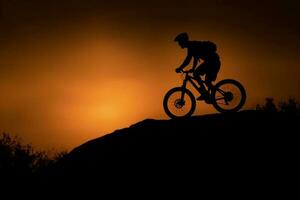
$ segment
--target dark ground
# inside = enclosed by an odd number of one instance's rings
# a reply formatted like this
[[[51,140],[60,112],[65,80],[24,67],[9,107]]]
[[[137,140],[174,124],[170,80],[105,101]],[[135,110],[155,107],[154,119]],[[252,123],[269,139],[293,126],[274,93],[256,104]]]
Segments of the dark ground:
[[[76,148],[56,162],[38,173],[23,177],[7,175],[7,180],[0,176],[2,197],[6,191],[10,195],[35,194],[39,199],[53,194],[54,198],[61,197],[61,193],[78,198],[78,194],[85,194],[84,200],[89,196],[104,197],[104,192],[110,196],[124,196],[125,193],[136,196],[140,199],[151,196],[156,199],[169,199],[170,195],[178,199],[192,199],[205,196],[212,197],[238,197],[267,198],[274,197],[284,199],[298,195],[299,165],[299,136],[300,115],[280,112],[250,111],[245,111],[237,113],[216,114],[197,116],[184,120],[156,120],[148,119],[100,138],[92,140]],[[16,192],[22,190],[26,193]],[[159,194],[165,193],[164,197]],[[184,195],[179,198],[178,194]]]
[[[162,181],[170,182],[185,178],[190,178],[196,181],[203,180],[235,181],[237,183],[254,182],[261,184],[291,183],[291,179],[296,179],[295,174],[298,170],[299,148],[299,135],[300,116],[280,113],[270,113],[255,111],[244,111],[239,113],[204,115],[206,116],[196,116],[186,120],[156,120],[148,119],[124,129],[119,130],[100,138],[88,142],[74,149],[53,168],[47,175],[62,178],[84,177],[100,181],[111,180],[122,180],[122,182],[154,180],[158,183]]]

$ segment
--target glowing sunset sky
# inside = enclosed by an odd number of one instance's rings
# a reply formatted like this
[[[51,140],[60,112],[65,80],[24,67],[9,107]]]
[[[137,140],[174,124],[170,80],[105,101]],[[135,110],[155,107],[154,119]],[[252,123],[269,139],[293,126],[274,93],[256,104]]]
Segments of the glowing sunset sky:
[[[187,54],[172,41],[179,32],[188,32],[193,40],[210,40],[216,42],[223,64],[217,80],[232,78],[239,80],[246,88],[248,95],[246,108],[250,108],[263,101],[264,97],[271,96],[278,100],[284,99],[291,96],[300,99],[300,68],[298,62],[300,55],[300,13],[300,2],[295,0],[265,0],[261,1],[255,0],[238,1],[230,0],[196,0],[174,1],[154,0],[150,1],[132,0],[127,1],[71,0],[0,0],[0,87],[1,91],[0,108],[0,130],[22,137],[26,141],[43,148],[60,148],[69,149],[88,140],[147,118],[167,118],[162,107],[162,99],[167,90],[180,84],[181,80],[179,75],[174,72]],[[197,114],[216,112],[213,108],[198,102]]]

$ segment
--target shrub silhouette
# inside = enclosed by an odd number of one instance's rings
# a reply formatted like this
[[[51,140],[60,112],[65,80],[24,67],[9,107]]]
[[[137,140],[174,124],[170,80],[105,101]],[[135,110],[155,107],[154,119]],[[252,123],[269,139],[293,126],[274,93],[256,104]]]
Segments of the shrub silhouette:
[[[20,138],[16,137],[12,137],[6,133],[2,133],[0,136],[0,177],[26,176],[34,175],[46,170],[59,159],[65,155],[66,155],[66,152],[57,153],[52,157],[48,155],[45,151],[35,151],[32,145],[26,144],[22,144]]]
[[[278,106],[274,103],[274,99],[269,97],[265,99],[265,104],[263,105],[258,104],[256,107],[256,110],[260,111],[269,112],[279,112],[291,114],[299,114],[300,112],[300,103],[293,98],[289,98],[287,101],[283,101],[279,102]]]
[[[299,114],[300,112],[300,106],[299,102],[298,102],[293,98],[289,98],[287,102],[283,102],[285,101],[279,103],[279,107],[281,111],[281,112],[293,114]]]
[[[278,111],[274,102],[274,99],[269,97],[268,96],[265,100],[265,104],[264,105],[260,105],[258,104],[256,108],[258,110],[268,112],[276,112]]]

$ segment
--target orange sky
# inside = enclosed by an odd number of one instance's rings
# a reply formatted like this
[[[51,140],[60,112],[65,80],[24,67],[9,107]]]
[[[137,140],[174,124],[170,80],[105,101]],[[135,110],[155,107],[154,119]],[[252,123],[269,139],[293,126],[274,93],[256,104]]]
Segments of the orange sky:
[[[299,3],[290,0],[291,5],[270,1],[242,3],[235,5],[233,1],[212,1],[216,4],[189,1],[182,7],[176,2],[163,1],[158,7],[140,4],[125,5],[118,1],[115,8],[113,3],[105,5],[98,5],[97,1],[74,1],[72,5],[69,0],[42,4],[34,0],[26,2],[18,1],[11,3],[1,0],[1,20],[0,81],[1,96],[0,103],[0,130],[22,137],[26,141],[42,148],[70,149],[88,140],[147,118],[166,118],[162,106],[162,98],[168,89],[180,84],[180,76],[173,71],[182,61],[186,52],[172,42],[177,33],[184,31],[189,32],[192,39],[199,40],[213,40],[218,46],[218,51],[222,60],[222,67],[218,79],[231,78],[239,80],[246,88],[248,95],[247,108],[252,108],[266,97],[271,96],[279,100],[292,96],[300,99],[300,71],[298,62],[299,52],[299,25]],[[201,114],[215,112],[210,106],[198,103],[197,114]],[[203,5],[201,13],[193,7]]]

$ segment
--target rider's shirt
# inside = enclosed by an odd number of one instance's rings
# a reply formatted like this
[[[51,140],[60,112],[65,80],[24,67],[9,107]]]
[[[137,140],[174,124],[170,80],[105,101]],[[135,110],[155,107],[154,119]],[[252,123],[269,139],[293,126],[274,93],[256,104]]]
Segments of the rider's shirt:
[[[192,57],[197,60],[202,59],[205,61],[213,60],[218,59],[219,59],[219,57],[217,53],[213,51],[207,49],[204,43],[205,42],[197,41],[190,41],[188,47],[188,56],[186,57]]]

